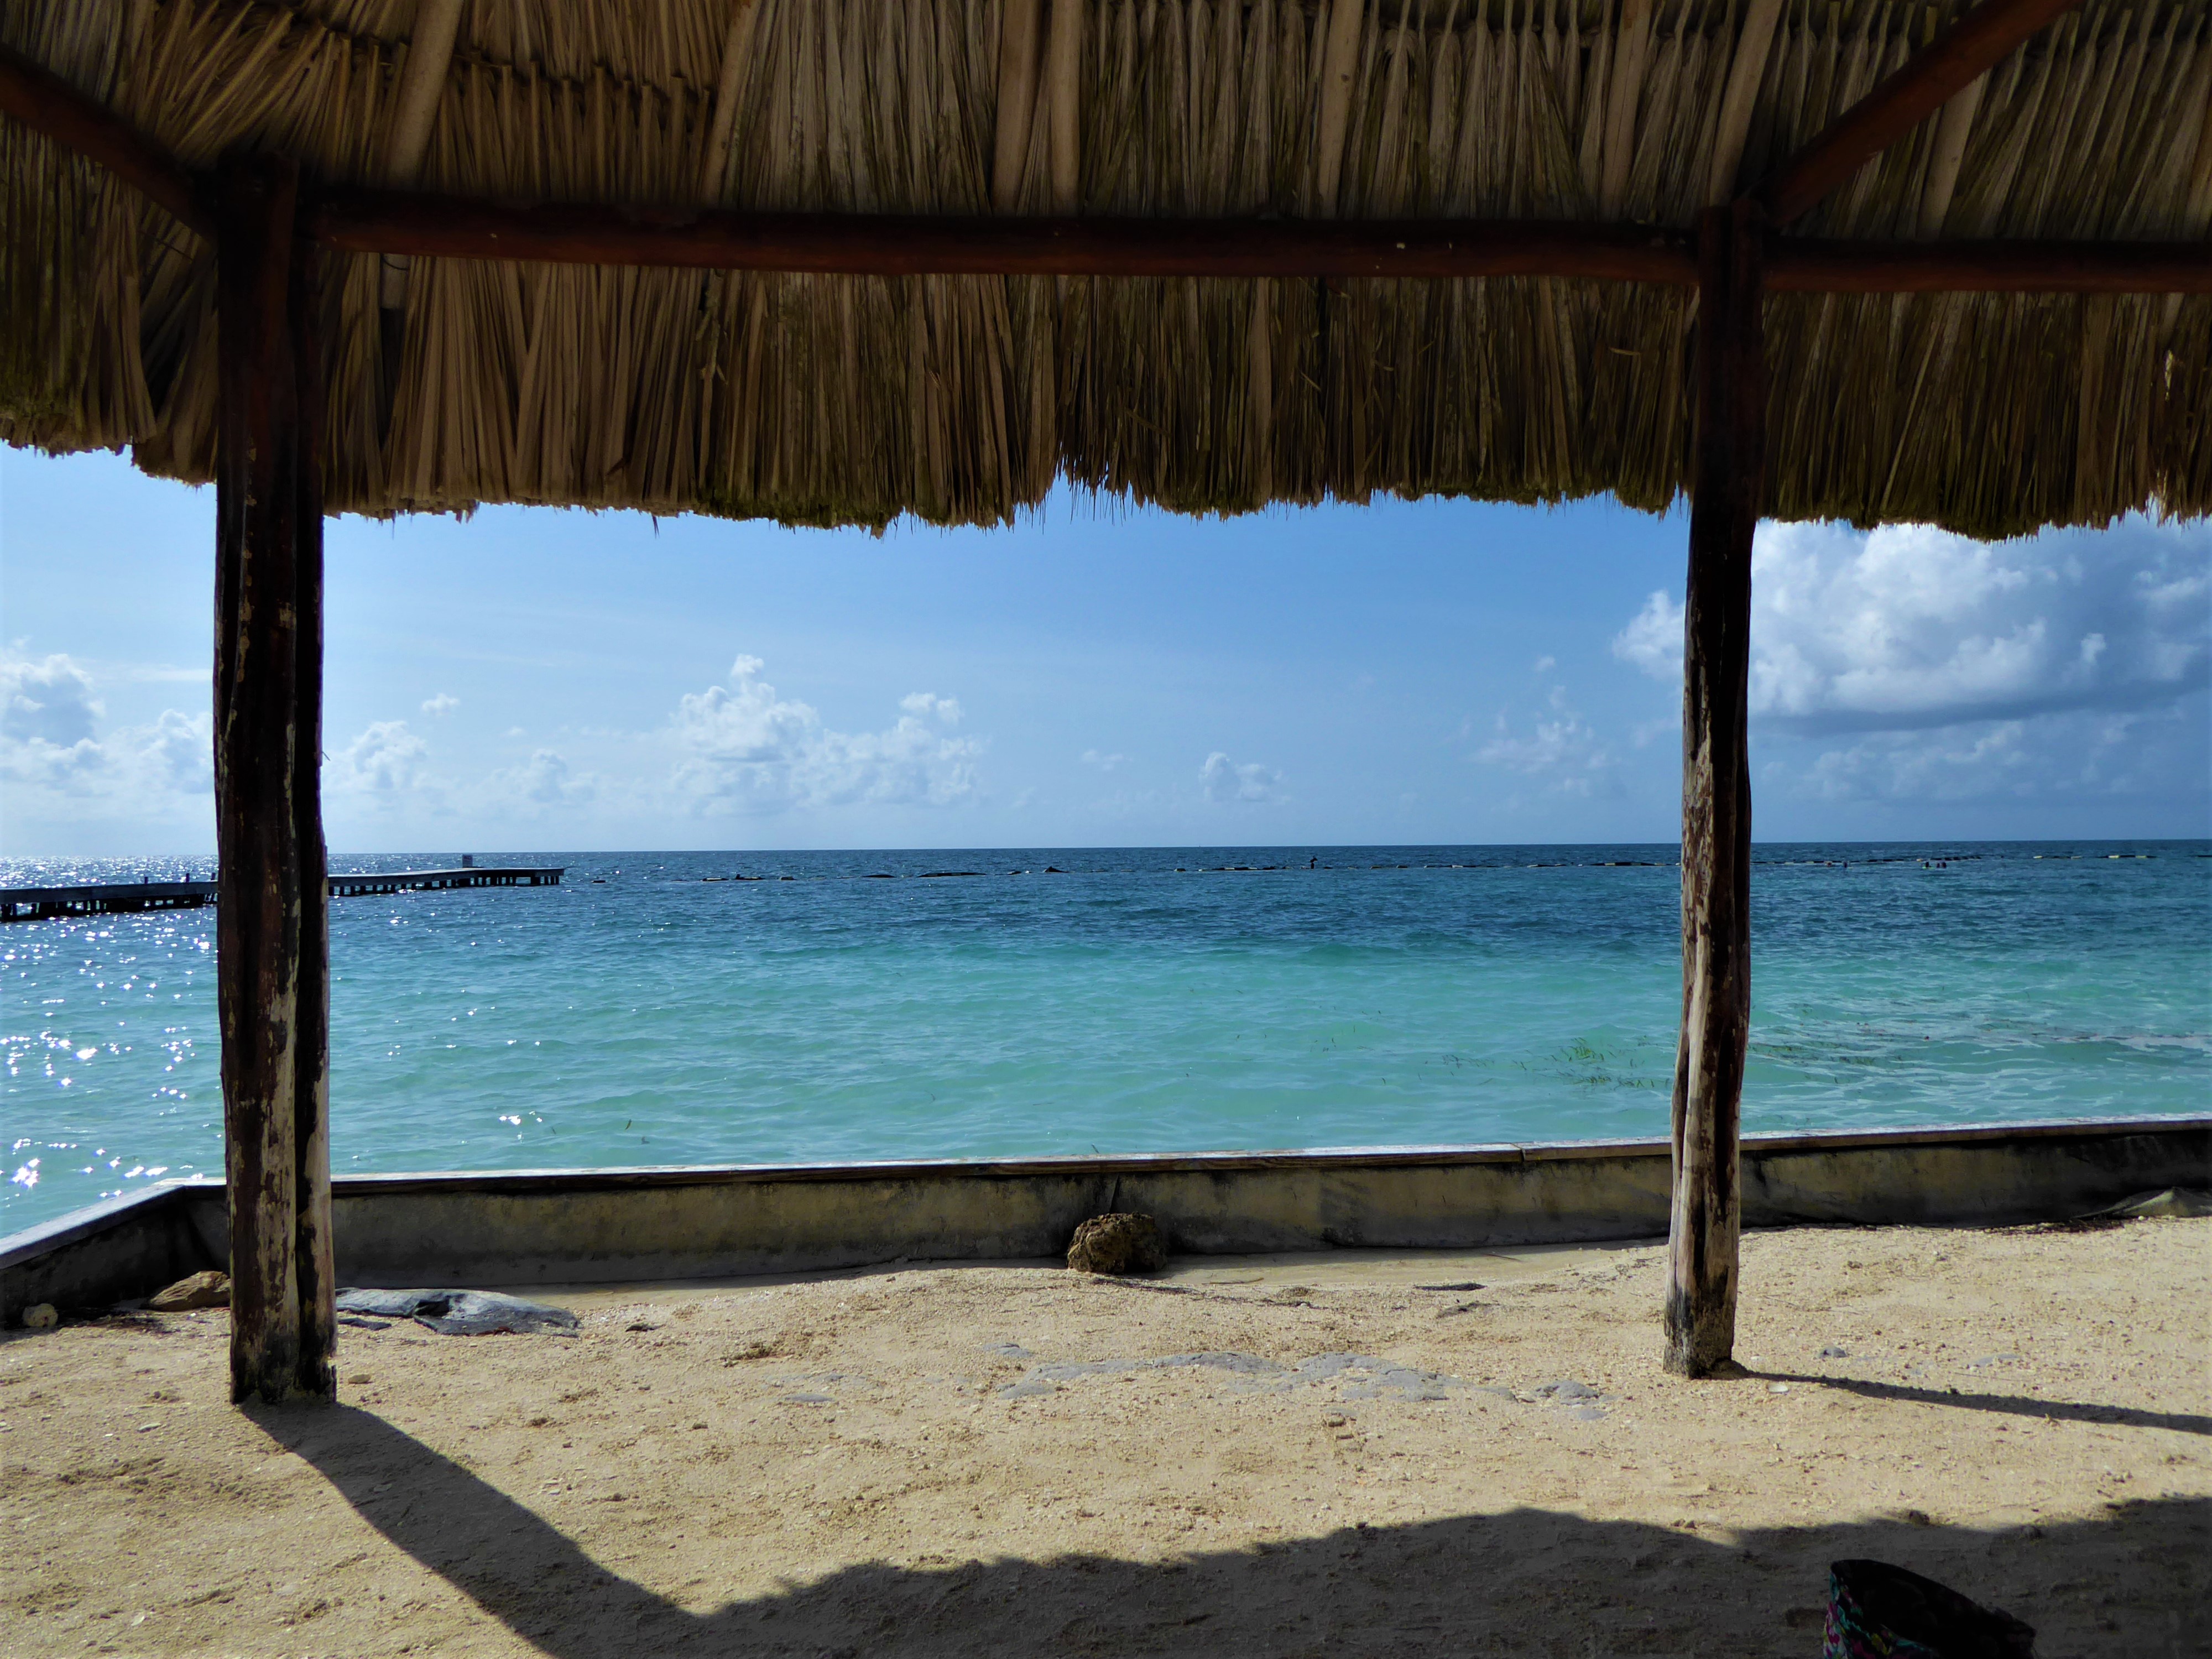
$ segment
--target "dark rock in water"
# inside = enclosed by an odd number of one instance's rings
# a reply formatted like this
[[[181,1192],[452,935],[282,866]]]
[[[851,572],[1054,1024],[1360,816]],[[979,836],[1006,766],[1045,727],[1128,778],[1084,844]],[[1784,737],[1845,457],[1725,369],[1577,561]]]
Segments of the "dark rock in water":
[[[1146,1214],[1110,1213],[1087,1219],[1077,1227],[1066,1256],[1069,1268],[1087,1273],[1116,1275],[1153,1272],[1165,1267],[1169,1255],[1164,1237],[1155,1220]]]
[[[1954,1590],[1903,1568],[1869,1559],[1832,1563],[1830,1601],[1824,1634],[1823,1659],[1861,1659],[1861,1656],[1926,1656],[1926,1659],[2033,1659],[2033,1628],[2001,1610],[1984,1608]]]
[[[194,1273],[167,1286],[147,1300],[148,1309],[163,1313],[229,1306],[231,1286],[228,1274],[219,1270],[208,1270]]]
[[[568,1310],[494,1292],[448,1289],[374,1290],[349,1289],[339,1291],[335,1303],[339,1314],[412,1319],[431,1330],[448,1334],[574,1334],[578,1318]]]

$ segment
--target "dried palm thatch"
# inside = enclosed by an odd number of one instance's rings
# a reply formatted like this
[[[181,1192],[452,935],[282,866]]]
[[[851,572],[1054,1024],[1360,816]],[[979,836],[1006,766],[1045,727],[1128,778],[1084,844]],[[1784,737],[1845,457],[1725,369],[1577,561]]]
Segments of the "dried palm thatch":
[[[111,104],[197,165],[245,143],[295,154],[314,176],[516,198],[863,211],[1510,217],[1689,224],[1699,208],[1759,178],[1932,35],[1957,0],[465,0],[419,164],[395,155],[395,125],[419,0],[16,0],[0,16],[0,40]],[[325,269],[330,505],[371,514],[520,501],[757,515],[807,524],[996,523],[1039,502],[1054,479],[1192,513],[1397,493],[1548,502],[1600,491],[1659,510],[1685,485],[1692,295],[1539,278],[1426,282],[776,276],[345,256]],[[1793,517],[1929,520],[1978,535],[2212,506],[2212,299],[1789,295],[1769,301],[1771,510]],[[1810,234],[2203,239],[2212,222],[2212,0],[2087,0],[1794,227]],[[91,167],[0,122],[0,437],[57,449],[131,447],[142,467],[190,480],[210,475],[215,387],[211,250]]]

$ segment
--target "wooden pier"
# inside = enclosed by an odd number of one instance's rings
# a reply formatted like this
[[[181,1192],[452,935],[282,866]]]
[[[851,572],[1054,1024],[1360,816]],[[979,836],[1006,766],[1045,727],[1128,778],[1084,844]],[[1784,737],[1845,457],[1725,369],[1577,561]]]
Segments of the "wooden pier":
[[[157,909],[193,908],[213,902],[217,890],[214,880],[187,881],[23,888],[0,890],[0,921],[27,921]]]
[[[470,865],[453,869],[343,874],[334,873],[326,878],[331,897],[386,895],[404,891],[468,888],[558,885],[566,867],[483,867]]]
[[[196,908],[216,902],[218,884],[212,879],[0,889],[0,922]],[[558,885],[566,867],[480,867],[471,865],[454,869],[331,874],[326,880],[331,897],[388,895],[404,891],[487,887]]]

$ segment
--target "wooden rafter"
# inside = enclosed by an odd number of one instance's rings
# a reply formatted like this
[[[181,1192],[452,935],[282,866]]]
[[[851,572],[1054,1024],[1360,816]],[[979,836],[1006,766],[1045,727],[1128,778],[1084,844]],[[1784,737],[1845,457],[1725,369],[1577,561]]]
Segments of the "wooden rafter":
[[[107,107],[32,60],[0,47],[0,110],[34,131],[106,167],[149,199],[204,236],[213,234],[214,219],[206,201],[203,183],[163,147]]]
[[[706,212],[665,214],[586,205],[512,206],[342,186],[319,198],[304,219],[309,234],[337,251],[580,264],[902,276],[929,274],[1142,276],[1431,277],[1496,276],[1577,276],[1692,286],[1697,277],[1686,237],[1662,230],[1553,222],[1119,219]]]
[[[865,275],[1009,275],[1414,279],[1519,276],[1625,281],[1688,288],[1698,282],[1691,239],[1674,231],[1552,221],[1082,219],[745,213],[656,213],[583,204],[525,207],[343,187],[319,198],[302,218],[310,235],[337,251],[611,265],[645,265]],[[2002,240],[1901,242],[1776,238],[1770,242],[1766,287],[1771,291],[1899,292],[2212,293],[2212,243]]]
[[[1765,285],[1767,291],[1849,293],[1947,293],[2212,294],[2212,242],[2082,242],[2047,240],[1967,240],[1907,243],[1771,237]]]
[[[1763,182],[1753,194],[1771,224],[1780,225],[1797,217],[1850,178],[1860,167],[1937,112],[1947,101],[2062,15],[2079,4],[2081,0],[1982,0],[1898,70],[1881,82]]]

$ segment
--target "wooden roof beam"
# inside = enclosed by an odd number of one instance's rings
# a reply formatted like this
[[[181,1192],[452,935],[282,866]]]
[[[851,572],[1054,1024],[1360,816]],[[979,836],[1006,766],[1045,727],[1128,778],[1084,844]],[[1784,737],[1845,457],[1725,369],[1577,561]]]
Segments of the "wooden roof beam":
[[[2212,242],[2094,242],[1992,239],[1907,242],[1885,242],[1774,237],[1769,242],[1764,285],[1769,292],[1876,293],[2148,294],[2212,295]]]
[[[1690,239],[1678,232],[1565,222],[1080,219],[628,210],[587,204],[518,206],[343,186],[327,192],[302,213],[308,233],[337,251],[551,263],[866,275],[997,275],[1421,279],[1537,276],[1694,287],[1698,270]],[[1889,243],[1776,237],[1766,257],[1770,291],[2212,294],[2212,243],[1997,240]]]
[[[1753,194],[1771,224],[1780,225],[1797,217],[1852,177],[1859,168],[1911,130],[2081,0],[1982,0],[1918,53],[1869,91],[1764,181]]]
[[[302,229],[339,251],[557,263],[879,275],[958,274],[1429,278],[1533,276],[1694,287],[1698,271],[1689,238],[1674,231],[1559,222],[1039,219],[656,211],[586,204],[526,207],[348,185],[303,203]],[[1877,242],[1778,238],[1770,246],[1765,279],[1769,291],[2212,294],[2212,244],[2017,240]],[[145,133],[38,64],[0,47],[0,112],[109,169],[197,232],[211,234],[204,180]],[[2212,136],[2199,155],[2194,202],[2212,203]],[[1985,0],[1982,12],[2012,2]]]
[[[1658,229],[1552,222],[1122,219],[709,212],[659,214],[587,205],[515,206],[348,187],[325,193],[305,216],[311,234],[337,251],[568,264],[896,276],[925,274],[1304,278],[1525,276],[1580,277],[1694,287],[1697,270],[1686,236]]]
[[[102,166],[199,234],[212,237],[215,222],[194,175],[164,147],[101,103],[27,58],[0,46],[0,111],[43,136]]]

